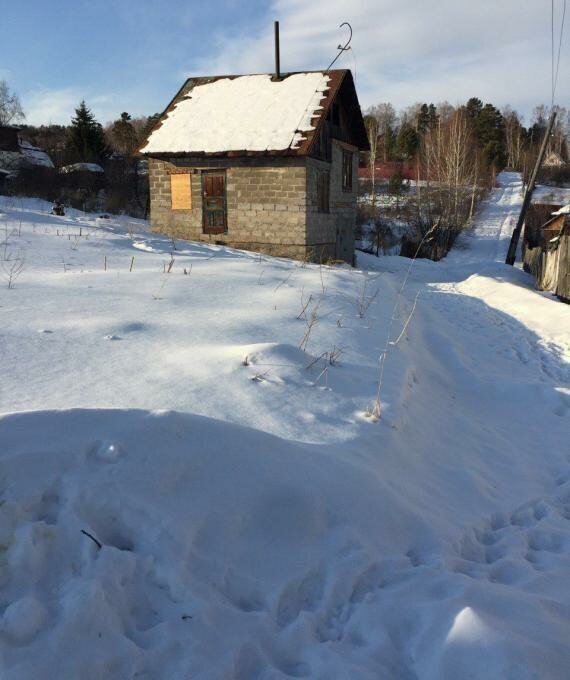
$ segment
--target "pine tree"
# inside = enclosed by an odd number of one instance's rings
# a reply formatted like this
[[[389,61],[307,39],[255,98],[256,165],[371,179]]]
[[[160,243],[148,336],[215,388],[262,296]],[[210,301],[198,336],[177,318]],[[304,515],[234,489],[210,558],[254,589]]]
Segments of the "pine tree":
[[[408,123],[404,123],[399,130],[396,141],[396,153],[401,157],[405,159],[409,159],[414,157],[417,151],[419,144],[419,139],[418,134],[413,126]]]
[[[487,104],[481,109],[475,130],[478,143],[489,165],[493,165],[497,170],[503,168],[506,163],[506,143],[504,119],[500,111],[491,104]]]
[[[155,114],[148,116],[143,132],[143,138],[148,136],[148,135],[154,126],[161,117],[161,113],[155,113]]]
[[[109,155],[110,151],[105,141],[104,132],[101,124],[97,122],[91,111],[87,107],[83,100],[75,111],[76,115],[72,120],[68,135],[67,148],[70,155],[78,162],[87,162],[102,163]]]
[[[479,117],[483,108],[483,104],[481,100],[475,97],[470,98],[465,106],[466,112],[469,118],[476,122]]]
[[[418,132],[423,133],[428,129],[429,125],[429,111],[427,103],[423,103],[420,108],[417,119],[417,128]]]
[[[432,103],[430,103],[428,109],[428,128],[433,130],[437,124],[439,119],[439,115],[438,115],[436,106]]]
[[[505,123],[501,112],[491,104],[483,104],[480,99],[472,97],[465,106],[465,110],[471,125],[471,129],[478,147],[482,153],[485,165],[492,166],[497,170],[502,169],[506,163],[506,146]]]
[[[137,137],[135,129],[131,121],[131,116],[127,112],[123,112],[118,120],[113,123],[111,130],[112,137],[117,149],[127,156],[131,156],[137,144]]]

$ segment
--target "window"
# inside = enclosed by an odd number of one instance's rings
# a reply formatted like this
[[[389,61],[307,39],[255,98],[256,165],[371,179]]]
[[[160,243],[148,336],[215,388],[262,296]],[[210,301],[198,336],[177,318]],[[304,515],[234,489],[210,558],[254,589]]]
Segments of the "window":
[[[317,175],[317,202],[318,212],[329,213],[329,195],[330,171],[319,171]]]
[[[177,173],[170,175],[171,191],[171,206],[173,210],[190,210],[192,207],[191,182],[191,175],[188,173]]]
[[[353,154],[349,152],[343,150],[342,167],[342,190],[348,192],[352,192],[353,188]]]

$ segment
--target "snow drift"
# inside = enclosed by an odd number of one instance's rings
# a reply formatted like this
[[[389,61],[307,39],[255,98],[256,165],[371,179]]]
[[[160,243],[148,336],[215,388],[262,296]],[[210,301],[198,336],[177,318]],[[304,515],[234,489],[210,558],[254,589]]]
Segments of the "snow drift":
[[[57,218],[42,201],[4,199],[0,204],[10,258],[23,258],[26,268],[9,291],[0,271],[0,350],[3,360],[0,387],[0,591],[0,675],[7,680],[161,678],[261,680],[307,677],[323,680],[395,678],[566,678],[569,664],[570,452],[568,448],[570,323],[567,307],[534,290],[530,276],[502,264],[509,230],[522,198],[518,176],[504,175],[473,228],[443,263],[419,262],[359,255],[360,269],[307,265],[205,244],[177,243],[150,233],[144,223],[123,218],[101,219],[72,210]],[[377,392],[378,360],[392,327],[394,340],[406,326],[399,343],[391,346],[381,392],[382,418],[373,424],[365,415]],[[306,346],[300,348],[306,329],[301,309],[319,314]],[[172,253],[172,273],[163,273]],[[411,323],[405,325],[419,293]]]

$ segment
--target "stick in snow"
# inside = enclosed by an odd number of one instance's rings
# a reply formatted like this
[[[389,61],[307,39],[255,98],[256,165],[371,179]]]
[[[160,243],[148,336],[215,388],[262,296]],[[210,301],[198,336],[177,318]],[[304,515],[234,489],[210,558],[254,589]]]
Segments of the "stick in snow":
[[[85,530],[81,529],[81,533],[85,535],[93,541],[97,546],[100,550],[103,547],[101,543],[91,534]]]

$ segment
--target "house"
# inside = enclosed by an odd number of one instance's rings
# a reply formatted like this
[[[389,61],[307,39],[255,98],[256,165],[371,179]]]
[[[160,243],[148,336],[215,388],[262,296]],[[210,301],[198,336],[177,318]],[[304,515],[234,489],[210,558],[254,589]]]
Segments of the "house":
[[[7,171],[15,176],[23,170],[31,170],[41,168],[49,170],[54,170],[54,165],[48,154],[44,151],[34,146],[22,138],[21,133],[21,129],[15,126],[0,126],[0,169]]]
[[[85,173],[96,174],[104,174],[104,170],[102,166],[98,164],[94,163],[83,162],[79,162],[74,164],[62,166],[59,171],[63,174]]]
[[[525,225],[525,235],[523,243],[523,266],[525,270],[533,274],[536,279],[536,284],[539,289],[553,292],[558,298],[566,302],[570,302],[570,205],[566,205],[551,213],[551,217],[539,229],[527,234]]]
[[[8,171],[0,168],[0,194],[4,193],[8,188],[9,181],[12,174]]]
[[[381,182],[387,182],[394,174],[399,173],[403,179],[411,181],[426,180],[426,175],[422,166],[408,161],[377,161],[374,162],[374,180]],[[359,180],[364,181],[372,180],[372,176],[370,164],[365,159],[361,159],[358,172]]]
[[[280,73],[273,74],[239,75],[189,78],[166,109],[139,150],[148,159],[150,188],[150,220],[152,229],[180,238],[212,242],[282,256],[319,261],[332,259],[353,262],[359,151],[368,150],[368,142],[351,72],[344,70]]]
[[[543,167],[553,168],[557,168],[564,167],[565,163],[561,155],[556,152],[552,151],[547,154],[542,163]]]

